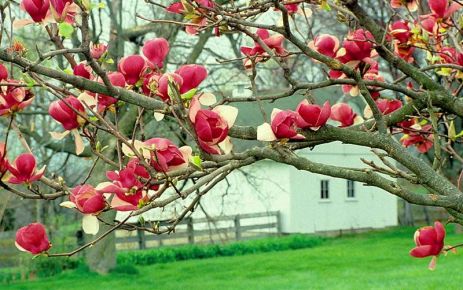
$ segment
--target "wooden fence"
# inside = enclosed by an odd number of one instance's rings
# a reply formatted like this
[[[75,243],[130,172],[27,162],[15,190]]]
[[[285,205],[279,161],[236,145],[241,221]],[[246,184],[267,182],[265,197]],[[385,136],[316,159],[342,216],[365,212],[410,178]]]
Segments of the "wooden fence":
[[[267,212],[205,218],[186,218],[177,225],[175,232],[168,234],[155,235],[141,230],[129,232],[120,230],[116,232],[116,246],[118,250],[143,249],[157,247],[167,245],[198,244],[224,242],[235,240],[242,240],[281,234],[281,225],[280,214],[277,210],[271,212]],[[169,226],[169,221],[152,222],[160,226]]]

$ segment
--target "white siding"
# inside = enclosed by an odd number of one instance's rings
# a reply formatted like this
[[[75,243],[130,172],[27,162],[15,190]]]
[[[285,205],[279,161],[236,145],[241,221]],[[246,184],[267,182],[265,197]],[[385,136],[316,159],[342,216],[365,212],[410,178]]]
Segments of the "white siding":
[[[202,198],[201,203],[209,216],[230,215],[261,212],[278,210],[281,214],[282,230],[287,233],[310,233],[346,229],[380,228],[397,224],[397,201],[396,197],[378,188],[365,186],[359,182],[355,182],[355,190],[356,198],[347,198],[347,180],[339,179],[298,170],[293,167],[265,160],[242,169],[245,174],[237,170],[228,176],[228,183],[224,180]],[[340,166],[364,168],[366,166],[360,161],[361,157],[368,159],[375,160],[375,156],[366,148],[350,145],[344,145],[337,142],[318,147],[312,151],[306,149],[297,153],[315,162]],[[144,215],[145,220],[172,219],[173,207],[169,207],[165,209],[155,209]],[[330,188],[328,200],[320,200],[320,181],[328,178]],[[180,213],[189,200],[176,202],[175,212]],[[193,214],[194,218],[204,217],[204,213],[198,208]]]

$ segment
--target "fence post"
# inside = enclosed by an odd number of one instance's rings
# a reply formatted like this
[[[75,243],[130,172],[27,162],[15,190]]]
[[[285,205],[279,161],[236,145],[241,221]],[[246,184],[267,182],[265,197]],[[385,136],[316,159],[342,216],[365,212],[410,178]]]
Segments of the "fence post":
[[[237,240],[241,240],[241,232],[240,219],[240,215],[236,215],[234,218],[235,235],[235,239]]]
[[[139,245],[139,249],[146,249],[146,245],[145,232],[142,230],[137,230],[138,241]]]
[[[280,211],[278,211],[275,213],[276,217],[277,231],[277,235],[281,235],[282,233],[282,229],[281,216]]]
[[[193,218],[191,217],[190,216],[187,220],[187,227],[188,239],[188,243],[193,244],[194,244],[194,233],[193,222]]]

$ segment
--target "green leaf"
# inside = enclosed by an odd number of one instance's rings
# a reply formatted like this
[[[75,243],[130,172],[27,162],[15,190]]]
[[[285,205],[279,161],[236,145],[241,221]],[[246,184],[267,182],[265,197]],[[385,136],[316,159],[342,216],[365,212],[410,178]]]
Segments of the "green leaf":
[[[194,88],[185,93],[181,95],[181,99],[186,100],[191,100],[192,98],[196,93],[198,89],[196,88]]]
[[[29,88],[33,87],[36,83],[34,79],[31,78],[28,74],[24,73],[22,75],[22,79],[26,84]]]
[[[331,7],[330,6],[327,2],[326,0],[325,0],[323,1],[322,1],[321,5],[320,5],[323,10],[327,11],[331,11]]]
[[[463,137],[463,131],[462,131],[456,135],[455,136],[455,140],[459,138]]]
[[[70,24],[65,22],[63,22],[59,24],[59,35],[65,38],[71,38],[72,35],[74,31],[74,27]]]
[[[190,160],[191,164],[198,168],[198,169],[203,170],[202,164],[202,160],[201,160],[200,156],[196,155],[194,155],[190,157]]]

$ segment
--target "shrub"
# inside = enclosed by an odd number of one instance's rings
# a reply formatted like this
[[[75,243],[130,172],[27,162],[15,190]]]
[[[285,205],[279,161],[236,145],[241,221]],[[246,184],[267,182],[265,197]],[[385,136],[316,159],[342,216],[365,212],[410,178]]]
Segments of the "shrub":
[[[73,269],[77,268],[80,262],[78,259],[73,258],[61,257],[54,258],[40,257],[35,258],[30,264],[30,268],[29,272],[33,272],[39,277],[49,277],[60,273],[65,270]]]
[[[223,256],[235,256],[256,253],[258,253],[315,247],[319,245],[324,241],[324,238],[305,235],[291,235],[289,236],[263,239],[230,243],[222,245],[188,245],[177,247],[166,247],[154,249],[138,251],[127,251],[118,253],[118,264],[125,265],[147,265],[194,259],[200,259]]]

